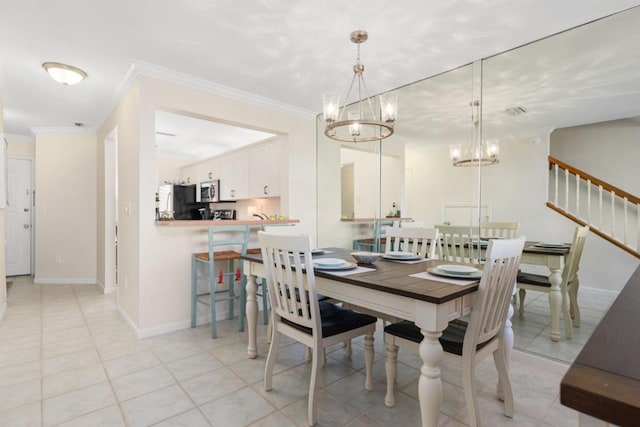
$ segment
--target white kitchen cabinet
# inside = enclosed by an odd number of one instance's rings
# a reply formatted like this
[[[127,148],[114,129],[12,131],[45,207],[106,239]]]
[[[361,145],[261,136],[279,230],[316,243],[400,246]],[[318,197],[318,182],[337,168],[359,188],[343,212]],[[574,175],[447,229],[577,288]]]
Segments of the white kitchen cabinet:
[[[241,150],[219,158],[221,174],[220,179],[220,192],[222,200],[237,200],[249,198],[249,172],[249,155],[248,150]]]
[[[200,178],[200,182],[204,182],[209,181],[216,180],[221,178],[221,173],[220,164],[221,166],[220,158],[214,157],[200,163],[199,174]]]
[[[281,144],[278,140],[261,144],[249,150],[249,198],[259,198],[276,197],[280,196]]]
[[[183,182],[190,184],[195,184],[199,182],[198,169],[198,164],[191,164],[193,165],[184,166],[181,171],[181,178]]]

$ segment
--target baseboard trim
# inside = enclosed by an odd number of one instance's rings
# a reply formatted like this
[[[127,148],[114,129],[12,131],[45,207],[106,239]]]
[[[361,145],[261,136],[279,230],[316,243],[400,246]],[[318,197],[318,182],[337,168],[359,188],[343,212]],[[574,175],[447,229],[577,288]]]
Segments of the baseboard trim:
[[[80,278],[62,278],[58,279],[48,278],[34,278],[34,284],[44,284],[61,285],[76,284],[97,285],[96,279]]]
[[[103,294],[107,295],[115,292],[119,289],[118,288],[117,286],[112,286],[106,287],[100,280],[96,280],[96,284],[100,291],[101,290]]]
[[[169,323],[154,327],[142,329],[138,328],[122,308],[119,304],[117,307],[118,312],[123,319],[132,330],[137,338],[142,339],[176,331],[190,328],[191,324],[190,319],[178,321],[179,322]],[[203,315],[198,317],[196,325],[199,326],[209,323],[210,316]],[[217,316],[218,320],[223,320],[227,318],[228,314],[227,312],[217,312]],[[258,311],[259,319],[262,313]]]
[[[586,286],[581,285],[578,292],[586,290],[586,291],[603,294],[612,295],[616,295],[616,296],[621,292],[617,290],[604,289]]]

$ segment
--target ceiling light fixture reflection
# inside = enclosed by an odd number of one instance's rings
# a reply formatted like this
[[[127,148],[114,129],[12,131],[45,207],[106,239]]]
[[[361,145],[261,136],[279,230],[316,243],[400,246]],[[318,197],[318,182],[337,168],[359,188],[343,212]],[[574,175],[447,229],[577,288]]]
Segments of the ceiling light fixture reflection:
[[[471,143],[466,145],[460,144],[454,144],[450,145],[450,158],[454,166],[462,166],[491,165],[499,163],[499,140],[482,140],[480,129],[480,102],[476,100],[470,103],[472,109],[472,118],[473,126],[472,139]]]
[[[386,138],[393,135],[397,112],[397,92],[385,93],[379,96],[379,115],[374,112],[375,100],[370,97],[363,78],[364,65],[360,61],[360,45],[368,39],[368,33],[362,29],[350,33],[350,40],[357,45],[357,60],[353,68],[354,74],[342,106],[339,93],[323,93],[323,115],[325,123],[325,135],[335,140],[349,142],[355,142],[374,141]],[[357,85],[358,98],[353,104],[349,105],[349,97],[356,81]]]
[[[74,85],[79,83],[87,77],[87,73],[79,68],[73,66],[55,62],[46,62],[41,65],[55,81],[65,85]]]

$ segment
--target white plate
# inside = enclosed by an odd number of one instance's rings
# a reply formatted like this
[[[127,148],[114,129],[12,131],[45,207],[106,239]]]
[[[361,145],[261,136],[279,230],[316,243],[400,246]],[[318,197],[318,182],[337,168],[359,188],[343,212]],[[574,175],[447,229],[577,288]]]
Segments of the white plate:
[[[427,271],[432,274],[439,276],[454,278],[461,279],[474,279],[476,280],[481,278],[482,272],[478,270],[477,272],[469,274],[459,274],[451,273],[441,270],[436,266],[427,268]]]
[[[479,271],[477,268],[469,266],[461,265],[438,265],[437,268],[441,271],[448,273],[462,275],[467,275],[475,273]]]
[[[384,257],[392,259],[412,259],[416,258],[416,255],[411,252],[397,251],[391,251],[387,253],[385,253]]]
[[[539,242],[541,243],[537,243],[535,246],[539,247],[554,248],[563,248],[569,246],[565,243],[551,242]]]
[[[320,258],[318,259],[314,259],[313,262],[314,266],[324,268],[328,267],[343,266],[349,263],[345,260],[344,259],[332,258]]]
[[[338,265],[317,265],[314,261],[314,269],[321,270],[333,271],[340,270],[348,270],[353,269],[357,267],[357,263],[344,261],[344,264]]]

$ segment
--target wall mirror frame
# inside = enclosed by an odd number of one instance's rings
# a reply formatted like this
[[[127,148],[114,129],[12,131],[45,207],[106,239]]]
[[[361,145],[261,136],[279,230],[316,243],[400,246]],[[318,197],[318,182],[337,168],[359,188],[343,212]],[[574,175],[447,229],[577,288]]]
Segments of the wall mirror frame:
[[[537,180],[548,180],[548,155],[554,151],[553,140],[558,130],[614,120],[627,120],[640,126],[640,80],[637,76],[640,63],[640,5],[615,14],[394,90],[398,93],[398,116],[395,135],[380,142],[377,148],[378,166],[372,161],[368,167],[369,186],[354,188],[357,197],[372,197],[375,208],[368,221],[357,223],[346,221],[341,210],[341,178],[340,167],[343,162],[339,143],[324,137],[321,116],[317,120],[317,188],[318,222],[317,237],[319,246],[355,247],[354,241],[378,236],[390,207],[384,191],[398,194],[397,209],[406,217],[430,227],[443,222],[458,222],[467,217],[470,226],[479,227],[480,221],[520,221],[522,234],[553,239],[548,223],[536,223],[535,219],[545,208],[546,187],[533,197],[527,195]],[[478,168],[457,168],[452,166],[449,155],[449,145],[455,142],[468,144],[473,137],[472,114],[469,103],[474,100],[480,100],[481,119],[479,130],[481,139],[500,139],[500,164]],[[382,159],[387,150],[402,159],[403,179],[400,189],[385,189],[383,184],[390,171],[385,169]],[[621,187],[633,194],[640,193],[639,188],[628,188]],[[522,211],[536,204],[523,215]]]

